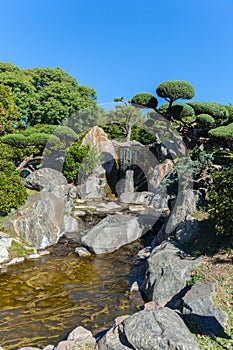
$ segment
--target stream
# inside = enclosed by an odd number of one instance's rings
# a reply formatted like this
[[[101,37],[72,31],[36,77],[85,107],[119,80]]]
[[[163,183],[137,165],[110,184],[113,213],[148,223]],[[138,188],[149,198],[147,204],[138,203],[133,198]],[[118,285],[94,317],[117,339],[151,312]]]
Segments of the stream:
[[[63,245],[58,245],[50,255],[34,260],[28,260],[21,264],[9,266],[0,276],[0,344],[5,350],[18,349],[23,346],[37,347],[42,348],[49,344],[55,345],[60,341],[65,339],[70,331],[78,326],[82,326],[90,330],[95,334],[103,329],[111,326],[115,317],[122,315],[134,313],[140,307],[134,299],[130,297],[129,289],[132,282],[140,279],[140,263],[137,258],[137,252],[144,246],[140,240],[120,249],[116,253],[81,258],[76,256]]]

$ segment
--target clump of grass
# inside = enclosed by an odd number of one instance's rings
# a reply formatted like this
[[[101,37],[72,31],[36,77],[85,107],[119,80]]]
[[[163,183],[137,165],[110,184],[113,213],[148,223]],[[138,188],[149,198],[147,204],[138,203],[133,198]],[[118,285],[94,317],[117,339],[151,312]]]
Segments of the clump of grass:
[[[17,257],[24,257],[32,253],[33,251],[34,250],[27,247],[25,247],[23,243],[20,242],[20,243],[14,240],[13,239],[11,247],[9,249],[10,257],[11,259]]]

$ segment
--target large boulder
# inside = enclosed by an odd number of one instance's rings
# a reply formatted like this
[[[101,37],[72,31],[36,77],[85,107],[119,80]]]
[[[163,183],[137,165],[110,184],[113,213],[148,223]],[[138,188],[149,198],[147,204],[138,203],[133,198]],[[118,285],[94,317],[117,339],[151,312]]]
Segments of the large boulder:
[[[186,218],[186,220],[179,223],[176,229],[175,236],[177,242],[181,245],[185,245],[194,240],[197,235],[199,231],[199,223],[197,219],[189,215]]]
[[[166,227],[166,232],[169,233],[173,232],[175,230],[179,223],[185,221],[188,215],[189,215],[194,211],[195,211],[197,207],[198,197],[197,193],[193,190],[192,189],[188,189],[178,193],[177,198],[176,198],[174,207],[171,211]]]
[[[116,214],[111,216],[108,216],[102,220],[85,235],[82,239],[82,244],[88,248],[92,253],[99,254],[112,252],[116,250],[122,246],[134,241],[138,239],[142,235],[143,231],[143,226],[140,221],[137,217],[130,215],[126,215]]]
[[[103,199],[105,196],[105,190],[107,182],[105,175],[105,169],[100,165],[95,168],[91,174],[81,178],[80,176],[79,181],[79,194],[82,199]]]
[[[113,169],[115,162],[115,150],[113,144],[111,140],[109,140],[107,135],[102,128],[98,127],[99,126],[94,126],[85,136],[82,141],[82,142],[81,146],[88,145],[91,149],[95,149],[100,155],[101,153],[101,161],[103,166],[107,173],[107,174],[111,172]]]
[[[26,204],[18,209],[18,213],[4,224],[8,229],[12,229],[19,236],[25,239],[27,243],[31,244],[38,249],[43,249],[57,243],[59,239],[64,233],[64,201],[47,191],[43,191],[31,197],[30,196]]]
[[[31,189],[32,189],[40,191],[40,190],[45,189],[50,192],[57,186],[68,184],[66,179],[62,174],[62,173],[56,170],[49,168],[42,168],[33,172],[26,178],[24,182],[25,186]]]
[[[146,301],[153,301],[161,303],[162,300],[164,305],[185,288],[187,280],[190,280],[190,272],[199,264],[199,259],[195,259],[185,256],[184,252],[182,251],[173,244],[167,241],[166,241],[154,248],[148,260],[148,268],[141,289],[142,294]]]
[[[142,192],[124,192],[120,195],[119,199],[121,203],[132,204],[138,204],[142,205],[149,206],[153,197],[153,193],[144,191]]]
[[[218,309],[214,304],[212,298],[214,297],[216,288],[216,283],[213,281],[197,281],[192,287],[186,294],[182,300],[188,305],[189,305],[189,309],[184,309],[183,312],[188,314],[186,318],[192,325],[196,324],[196,327],[201,333],[211,335],[222,337],[227,337],[224,331],[224,327],[227,322],[227,317],[226,313]]]
[[[0,232],[0,263],[4,262],[8,260],[9,260],[9,252],[8,250],[11,246],[12,242],[12,238],[7,234],[3,232]]]
[[[151,310],[146,310],[140,311],[127,318],[116,327],[109,330],[98,343],[98,350],[120,350],[129,349],[152,350],[199,350],[199,347],[195,340],[182,320],[177,314],[176,312],[167,308],[158,308]]]

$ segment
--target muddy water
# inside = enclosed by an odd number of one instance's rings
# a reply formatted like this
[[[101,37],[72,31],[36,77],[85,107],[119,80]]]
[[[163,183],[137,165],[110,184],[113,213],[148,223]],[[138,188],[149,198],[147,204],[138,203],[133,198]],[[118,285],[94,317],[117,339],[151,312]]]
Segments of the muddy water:
[[[42,348],[48,344],[56,344],[67,336],[72,329],[79,325],[96,332],[99,328],[109,326],[116,316],[133,313],[140,306],[129,297],[129,287],[133,280],[137,279],[138,270],[132,271],[131,267],[137,252],[143,246],[137,242],[120,250],[116,253],[88,258],[79,258],[71,254],[60,254],[55,253],[35,261],[28,261],[22,264],[10,266],[6,272],[0,274],[0,345],[5,349],[17,349],[23,346],[33,346]]]

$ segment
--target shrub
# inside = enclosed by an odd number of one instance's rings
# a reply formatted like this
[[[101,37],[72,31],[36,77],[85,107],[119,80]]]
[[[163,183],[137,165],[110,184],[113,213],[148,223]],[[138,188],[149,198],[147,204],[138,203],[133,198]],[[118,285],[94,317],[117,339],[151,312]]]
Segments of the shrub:
[[[233,179],[233,167],[217,172],[213,173],[213,183],[210,188],[208,192],[208,196],[211,203],[210,206],[209,212],[215,219],[216,225],[215,225],[217,233],[227,235],[232,235],[233,233],[233,185],[232,187]]]
[[[134,96],[130,102],[131,104],[136,106],[137,107],[142,107],[155,109],[157,107],[158,103],[157,99],[152,94],[146,93],[139,93],[135,95]]]
[[[178,104],[174,103],[171,108],[170,112],[172,116],[176,119],[179,119],[186,116],[194,116],[195,114],[195,113],[193,108],[187,104]],[[158,110],[162,115],[166,114],[169,104],[167,103],[162,105],[161,105]]]
[[[1,185],[0,190],[0,215],[6,215],[13,208],[17,208],[25,202],[27,196],[26,189],[23,184],[19,174],[15,168],[14,163],[4,160],[0,160],[0,181]]]
[[[202,125],[205,126],[211,126],[215,124],[215,120],[211,115],[207,114],[202,114],[198,115],[196,120]]]
[[[181,80],[169,80],[162,83],[157,87],[156,92],[158,96],[166,99],[172,101],[174,101],[178,99],[190,99],[194,97],[195,93],[193,86],[189,83],[185,81]]]
[[[190,102],[186,104],[190,105],[194,110],[195,111],[195,115],[205,114],[209,114],[211,116],[215,119],[222,119],[227,118],[229,117],[229,113],[227,109],[222,105],[218,103],[212,102]]]

